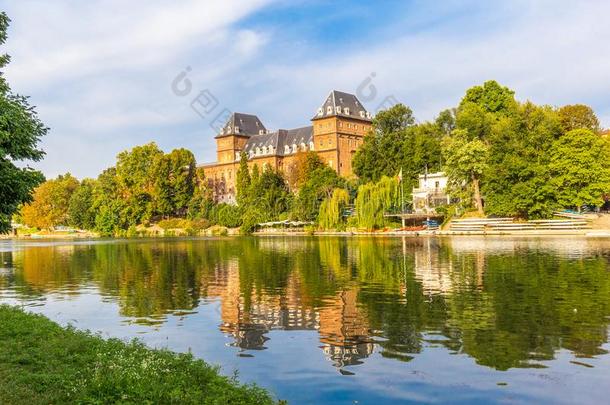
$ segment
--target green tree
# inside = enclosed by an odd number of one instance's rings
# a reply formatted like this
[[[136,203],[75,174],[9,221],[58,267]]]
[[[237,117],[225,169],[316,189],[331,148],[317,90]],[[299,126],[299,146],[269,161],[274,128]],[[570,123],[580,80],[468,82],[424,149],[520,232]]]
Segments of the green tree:
[[[343,212],[349,202],[349,195],[347,190],[340,188],[335,188],[331,197],[324,200],[321,205],[318,217],[318,223],[321,229],[337,229],[344,223],[343,216]]]
[[[403,104],[398,104],[389,109],[378,113],[373,120],[371,133],[364,138],[364,142],[354,155],[352,165],[354,172],[364,182],[379,180],[383,175],[392,176],[397,174],[403,166],[404,159],[408,156],[406,146],[408,135],[408,129],[414,126],[415,120],[411,109]]]
[[[306,174],[294,199],[291,212],[291,216],[295,219],[306,221],[316,221],[322,201],[331,197],[334,189],[345,187],[345,180],[339,176],[333,169],[326,165],[316,165],[311,165],[316,168]],[[311,163],[316,162],[312,158]]]
[[[455,130],[452,136],[444,140],[443,145],[443,154],[446,163],[445,170],[451,184],[452,191],[458,191],[461,197],[471,196],[475,209],[481,214],[483,214],[483,204],[480,189],[481,179],[487,167],[487,163],[489,148],[484,142],[477,138],[469,139],[467,132],[463,130]]]
[[[491,139],[488,164],[482,189],[485,198],[485,210],[488,214],[502,216],[516,216],[528,218],[545,218],[551,216],[556,204],[554,189],[550,182],[549,161],[549,151],[555,140],[561,136],[562,132],[557,113],[553,108],[546,106],[537,106],[529,102],[519,105],[517,113],[511,118],[498,121],[494,129],[497,134]]]
[[[79,185],[78,180],[69,174],[64,175],[60,175],[57,179],[49,180],[43,183],[34,190],[34,196],[33,201],[24,205],[21,210],[23,221],[29,226],[40,228],[51,228],[60,225],[69,225],[69,208],[72,195]]]
[[[597,133],[600,131],[600,126],[599,121],[592,108],[586,105],[578,104],[573,105],[567,105],[560,108],[558,112],[562,127],[565,133],[577,129],[587,129]]]
[[[95,221],[96,213],[93,207],[95,180],[89,179],[83,179],[79,186],[73,192],[69,202],[68,210],[69,224],[77,228],[82,229],[93,230],[95,227]]]
[[[604,203],[603,196],[610,192],[610,147],[607,140],[586,129],[577,129],[569,132],[557,140],[553,145],[550,151],[550,160],[549,167],[552,178],[552,183],[556,190],[557,201],[562,207],[579,208],[584,205],[600,206]]]
[[[165,216],[182,216],[186,215],[189,204],[193,196],[196,180],[196,164],[194,156],[191,152],[182,148],[174,150],[168,154],[158,156],[153,169],[155,181],[152,198],[155,203],[156,212]]]
[[[0,233],[4,233],[10,230],[10,221],[13,214],[17,212],[19,205],[32,201],[32,190],[45,179],[41,172],[34,170],[28,166],[19,168],[15,163],[26,161],[40,161],[45,153],[37,147],[41,137],[47,134],[48,129],[39,119],[34,108],[30,106],[26,97],[13,93],[0,70]],[[0,45],[4,44],[7,37],[6,33],[10,20],[4,12],[0,12]],[[0,58],[0,69],[4,68],[10,60],[9,55],[3,54]]]
[[[248,157],[245,152],[241,152],[240,157],[240,163],[239,168],[236,174],[236,199],[238,203],[242,203],[246,196],[251,182],[250,173],[248,165]]]
[[[384,176],[376,183],[371,182],[361,185],[358,189],[357,196],[355,202],[356,218],[359,227],[369,230],[380,228],[387,224],[384,215],[393,209],[400,206],[400,186],[397,178]]]
[[[123,151],[117,155],[116,174],[116,181],[118,196],[121,200],[121,204],[114,204],[116,209],[121,205],[120,222],[125,226],[136,225],[150,218],[154,213],[154,205],[155,181],[157,177],[155,173],[159,159],[163,158],[163,153],[153,141],[152,143],[135,147],[130,150]]]

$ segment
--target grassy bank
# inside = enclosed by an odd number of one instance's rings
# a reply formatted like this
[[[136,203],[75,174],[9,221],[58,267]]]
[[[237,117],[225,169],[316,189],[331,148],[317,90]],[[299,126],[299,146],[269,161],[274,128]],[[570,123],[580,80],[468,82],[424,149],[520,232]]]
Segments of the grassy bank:
[[[249,385],[241,385],[234,380],[220,375],[217,369],[187,354],[178,354],[165,350],[152,350],[139,343],[125,343],[116,339],[106,340],[89,333],[62,327],[42,316],[26,313],[17,308],[0,305],[0,403],[21,404],[95,403],[232,404],[269,404],[274,402],[269,394],[261,388]]]

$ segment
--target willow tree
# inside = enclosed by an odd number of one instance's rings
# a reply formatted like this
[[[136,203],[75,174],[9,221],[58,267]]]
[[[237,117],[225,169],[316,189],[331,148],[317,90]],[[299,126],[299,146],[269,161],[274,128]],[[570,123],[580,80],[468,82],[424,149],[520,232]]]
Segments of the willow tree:
[[[355,205],[357,222],[359,227],[370,229],[375,229],[385,225],[384,214],[393,208],[400,206],[400,189],[398,179],[384,176],[376,183],[367,183],[359,187]]]
[[[342,213],[349,202],[349,194],[346,189],[339,188],[335,188],[331,197],[324,200],[321,204],[318,217],[319,226],[323,229],[337,229],[343,224]]]

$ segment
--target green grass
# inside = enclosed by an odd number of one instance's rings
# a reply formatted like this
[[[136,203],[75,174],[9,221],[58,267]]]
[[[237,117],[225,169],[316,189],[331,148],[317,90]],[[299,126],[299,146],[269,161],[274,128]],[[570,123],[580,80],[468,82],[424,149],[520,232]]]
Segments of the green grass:
[[[165,350],[153,350],[138,342],[126,343],[116,339],[105,340],[88,332],[79,331],[71,327],[63,328],[43,316],[26,313],[15,307],[0,305],[0,404],[50,404],[75,403],[100,404],[104,403],[171,404],[270,404],[275,402],[266,391],[253,385],[241,385],[234,379],[220,375],[217,368],[195,359],[189,354],[179,354]]]

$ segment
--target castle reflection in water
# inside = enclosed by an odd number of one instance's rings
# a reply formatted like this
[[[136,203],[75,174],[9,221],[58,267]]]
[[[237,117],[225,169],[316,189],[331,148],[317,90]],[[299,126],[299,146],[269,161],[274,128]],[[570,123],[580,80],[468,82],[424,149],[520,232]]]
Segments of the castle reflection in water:
[[[430,345],[442,345],[450,351],[470,354],[480,364],[500,369],[530,366],[532,361],[554,358],[555,352],[563,347],[582,357],[604,354],[610,311],[610,280],[607,242],[594,240],[461,238],[290,238],[270,237],[256,238],[133,241],[69,244],[64,242],[32,244],[21,242],[0,246],[0,292],[24,299],[36,299],[51,294],[69,297],[94,291],[119,304],[121,316],[144,325],[160,325],[172,314],[189,317],[197,307],[216,301],[220,312],[219,330],[231,338],[231,345],[246,353],[268,349],[271,330],[317,330],[319,346],[328,360],[344,374],[346,366],[362,364],[375,350],[386,357],[407,362]]]

